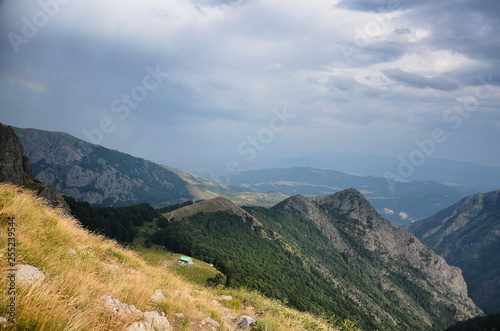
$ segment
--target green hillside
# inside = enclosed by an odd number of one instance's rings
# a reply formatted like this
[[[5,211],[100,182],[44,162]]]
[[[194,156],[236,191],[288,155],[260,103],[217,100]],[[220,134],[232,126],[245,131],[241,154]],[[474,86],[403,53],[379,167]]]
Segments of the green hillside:
[[[354,189],[329,197],[310,199],[295,196],[269,209],[261,207],[243,207],[248,214],[237,213],[233,207],[222,211],[218,200],[210,200],[184,207],[165,215],[169,222],[151,237],[152,242],[174,251],[186,254],[214,264],[216,268],[227,276],[227,287],[246,286],[283,301],[295,308],[334,318],[347,318],[358,321],[359,326],[368,330],[382,329],[387,330],[428,330],[431,326],[440,331],[459,319],[475,316],[480,312],[464,294],[465,284],[458,271],[448,266],[431,251],[423,246],[413,237],[380,217],[364,198]],[[448,283],[440,274],[443,269],[451,278]],[[395,247],[384,246],[387,242]]]

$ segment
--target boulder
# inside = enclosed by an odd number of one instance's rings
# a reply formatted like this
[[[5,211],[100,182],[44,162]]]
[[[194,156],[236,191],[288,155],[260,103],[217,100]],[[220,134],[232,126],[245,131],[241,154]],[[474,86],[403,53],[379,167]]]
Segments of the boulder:
[[[243,331],[247,330],[251,327],[256,325],[258,321],[249,316],[245,315],[241,315],[237,320],[235,324],[237,325],[237,330],[239,331]]]
[[[37,284],[45,279],[45,275],[37,268],[33,266],[29,265],[17,265],[15,275],[16,273],[16,285],[23,287],[28,287]]]
[[[152,296],[151,299],[154,302],[158,302],[162,301],[166,299],[165,295],[163,294],[161,290],[157,289]]]
[[[209,317],[207,317],[203,320],[207,323],[217,328],[220,328],[220,323],[219,323],[211,318]]]
[[[104,301],[104,305],[111,311],[119,316],[129,317],[130,316],[141,318],[143,319],[143,321],[135,322],[128,326],[125,330],[128,331],[139,331],[143,330],[152,331],[170,331],[171,327],[168,320],[165,316],[161,316],[158,312],[154,311],[150,312],[142,312],[133,305],[129,305],[125,303],[121,303],[118,299],[114,299],[108,295],[104,295],[100,298]]]
[[[236,318],[228,308],[224,307],[219,307],[218,309],[222,314],[223,318],[228,320],[232,320],[236,319]]]
[[[167,318],[158,314],[158,312],[154,311],[152,312],[148,312],[144,313],[144,318],[145,316],[146,321],[144,322],[148,328],[146,329],[149,330],[166,331],[170,331],[171,327]]]

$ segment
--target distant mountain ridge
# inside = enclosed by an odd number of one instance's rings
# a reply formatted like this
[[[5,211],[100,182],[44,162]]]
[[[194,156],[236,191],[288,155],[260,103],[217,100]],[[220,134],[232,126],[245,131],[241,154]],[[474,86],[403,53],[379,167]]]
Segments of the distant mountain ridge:
[[[427,158],[424,163],[415,168],[412,174],[404,178],[409,181],[430,181],[464,189],[470,189],[476,192],[485,192],[497,189],[500,185],[500,167],[482,165],[475,163],[441,159]],[[313,153],[305,156],[283,159],[274,163],[279,166],[286,167],[310,167],[322,169],[332,169],[362,176],[366,176],[385,177],[386,173],[389,172],[398,175],[398,168],[402,163],[408,163],[400,158],[386,156],[355,153],[345,153],[323,154]]]
[[[351,175],[340,171],[316,169],[308,167],[295,167],[293,168],[279,168],[245,171],[231,178],[232,183],[252,189],[257,189],[263,191],[280,191],[290,195],[302,194],[312,196],[318,196],[329,195],[347,188],[352,187],[359,189],[375,208],[388,219],[400,226],[410,222],[422,219],[454,203],[473,192],[432,182],[390,182],[381,177]]]
[[[351,188],[332,195],[310,198],[298,195],[288,198],[271,208],[245,206],[241,208],[222,198],[211,199],[175,210],[165,215],[169,220],[168,224],[154,235],[153,242],[179,252],[210,261],[227,276],[228,284],[243,284],[285,301],[295,307],[319,314],[332,311],[338,317],[359,321],[358,325],[367,330],[427,330],[431,328],[441,330],[459,320],[464,320],[482,313],[467,296],[467,288],[459,268],[449,266],[443,259],[421,243],[414,236],[382,218],[360,192]],[[249,222],[248,214],[259,223]]]
[[[61,194],[72,196],[76,199],[87,201],[93,205],[122,206],[146,202],[158,207],[182,201],[204,199],[224,195],[229,197],[238,203],[269,205],[277,202],[288,196],[280,193],[262,193],[242,188],[234,188],[156,163],[97,145],[91,144],[65,133],[31,129],[14,128],[24,147],[26,153],[31,161],[31,167],[36,178],[44,183],[54,185]]]
[[[500,311],[500,189],[491,192],[472,195],[422,221],[407,225],[405,228],[437,253],[445,258],[449,264],[458,266],[463,270],[463,274],[468,286],[470,296],[485,313],[494,313]]]

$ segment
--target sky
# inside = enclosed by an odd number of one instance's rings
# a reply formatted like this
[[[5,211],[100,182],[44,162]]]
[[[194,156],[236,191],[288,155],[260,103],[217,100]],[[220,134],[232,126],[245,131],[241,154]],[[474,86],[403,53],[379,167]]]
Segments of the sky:
[[[247,0],[43,0],[35,1],[3,0],[0,5],[0,122],[13,126],[65,132],[90,142],[185,170],[219,167],[248,169],[271,160],[317,153],[328,154],[350,152],[400,157],[418,165],[428,158],[442,158],[500,166],[500,2],[496,0],[421,0],[330,0]]]

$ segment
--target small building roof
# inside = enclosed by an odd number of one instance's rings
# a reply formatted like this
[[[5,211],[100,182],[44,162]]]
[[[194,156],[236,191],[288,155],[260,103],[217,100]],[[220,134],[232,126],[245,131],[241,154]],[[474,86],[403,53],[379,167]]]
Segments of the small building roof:
[[[182,256],[179,260],[179,261],[186,262],[192,261],[192,259],[188,257],[184,256]]]

